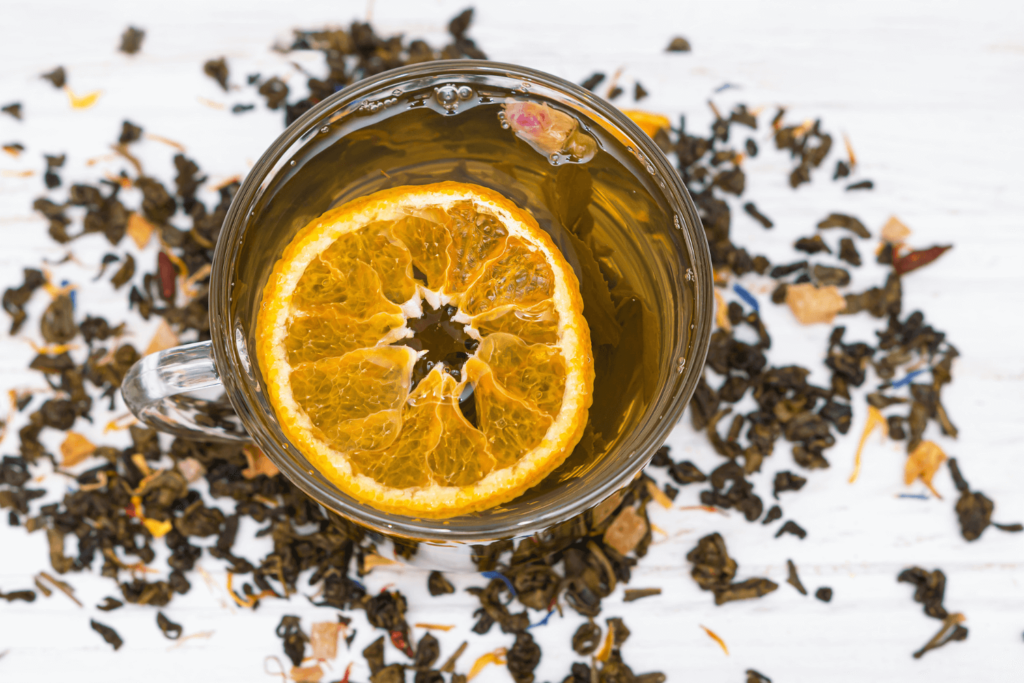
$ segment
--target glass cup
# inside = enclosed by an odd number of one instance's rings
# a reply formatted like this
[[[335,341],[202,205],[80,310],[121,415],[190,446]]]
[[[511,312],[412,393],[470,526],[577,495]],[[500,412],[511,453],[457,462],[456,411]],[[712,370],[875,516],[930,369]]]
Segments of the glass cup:
[[[162,351],[143,358],[128,373],[121,388],[127,406],[145,424],[181,437],[215,441],[254,441],[287,478],[327,509],[373,531],[421,544],[422,564],[452,567],[452,548],[468,558],[470,545],[526,536],[546,530],[597,505],[636,476],[678,421],[700,377],[710,338],[713,307],[712,272],[706,238],[694,205],[679,177],[656,144],[619,110],[582,88],[554,76],[519,66],[470,60],[432,62],[390,71],[352,85],[317,104],[289,127],[260,158],[235,195],[217,243],[210,281],[211,340]],[[282,434],[254,356],[254,322],[269,271],[297,230],[338,202],[342,189],[360,181],[345,174],[375,152],[366,127],[348,126],[357,117],[395,103],[397,93],[435,91],[449,113],[455,113],[443,98],[449,93],[483,92],[489,87],[514,91],[518,100],[556,103],[625,145],[646,166],[654,199],[672,219],[644,224],[640,234],[627,235],[644,256],[644,270],[653,294],[648,302],[657,321],[657,357],[643,359],[657,376],[653,397],[631,430],[583,476],[533,490],[492,510],[441,520],[415,518],[382,512],[357,501],[322,476]],[[230,404],[202,400],[188,393],[222,385]],[[380,158],[384,175],[393,159]]]

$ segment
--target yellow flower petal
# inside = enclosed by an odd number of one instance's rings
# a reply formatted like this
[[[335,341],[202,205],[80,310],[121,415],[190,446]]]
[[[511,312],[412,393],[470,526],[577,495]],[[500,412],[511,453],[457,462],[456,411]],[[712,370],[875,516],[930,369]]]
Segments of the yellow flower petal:
[[[855,456],[855,460],[854,469],[849,479],[849,483],[854,483],[858,477],[861,467],[862,452],[869,436],[876,426],[882,426],[883,435],[888,435],[888,423],[877,408],[869,404],[868,409],[868,419],[861,437]]]
[[[172,528],[172,522],[169,520],[163,521],[159,521],[149,518],[143,518],[143,524],[155,538],[161,538],[168,533]]]
[[[130,214],[126,232],[140,249],[145,248],[149,241],[155,228],[153,224],[135,211]]]
[[[96,450],[96,446],[81,434],[75,432],[69,431],[65,439],[60,448],[62,456],[61,466],[67,468],[76,465],[84,460]]]
[[[97,101],[102,92],[103,91],[94,91],[81,96],[76,96],[70,88],[65,87],[72,109],[84,109],[92,107]]]
[[[917,479],[921,480],[925,485],[937,498],[942,499],[932,484],[932,478],[947,457],[938,445],[930,441],[922,441],[910,455],[905,465],[905,482],[908,486]]]
[[[708,636],[718,644],[727,656],[729,655],[729,650],[723,639],[714,632],[706,627],[702,625],[699,626],[705,631]]]
[[[665,116],[640,110],[624,110],[623,113],[641,128],[646,134],[652,138],[656,135],[659,130],[670,128],[671,124],[670,120]]]
[[[504,664],[507,652],[507,648],[499,648],[491,652],[484,654],[475,661],[467,676],[467,681],[471,680],[475,677],[485,668],[491,664]]]

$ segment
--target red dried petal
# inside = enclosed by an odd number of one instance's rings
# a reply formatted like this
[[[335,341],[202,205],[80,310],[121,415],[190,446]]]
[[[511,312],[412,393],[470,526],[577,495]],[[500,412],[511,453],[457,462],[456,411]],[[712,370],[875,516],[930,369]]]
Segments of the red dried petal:
[[[937,246],[927,249],[914,251],[894,259],[893,264],[895,272],[899,275],[912,271],[929,264],[934,261],[947,251],[952,248],[952,244],[945,246]]]
[[[173,301],[175,295],[176,283],[176,269],[165,252],[158,253],[158,272],[162,298],[167,301]]]

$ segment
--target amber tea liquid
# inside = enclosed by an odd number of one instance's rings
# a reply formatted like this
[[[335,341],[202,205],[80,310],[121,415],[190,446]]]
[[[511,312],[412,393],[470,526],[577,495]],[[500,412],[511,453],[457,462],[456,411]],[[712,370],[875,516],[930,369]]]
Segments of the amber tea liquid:
[[[265,189],[257,207],[261,229],[248,231],[242,244],[235,289],[261,291],[276,260],[299,229],[330,208],[383,189],[449,180],[480,185],[497,191],[531,213],[558,246],[580,281],[585,316],[591,329],[596,377],[588,424],[579,445],[562,466],[523,498],[585,474],[638,425],[659,385],[659,359],[665,339],[656,313],[664,284],[651,263],[673,250],[658,231],[678,223],[661,192],[664,184],[649,171],[650,165],[633,148],[578,112],[528,94],[527,90],[452,85],[407,91],[395,90],[386,97],[363,101],[354,111],[308,133]],[[504,104],[531,99],[575,118],[578,133],[592,143],[590,158],[582,163],[571,154],[544,151],[520,136],[507,121]],[[682,295],[684,328],[691,330],[693,294]],[[243,311],[235,311],[254,320],[257,310]]]

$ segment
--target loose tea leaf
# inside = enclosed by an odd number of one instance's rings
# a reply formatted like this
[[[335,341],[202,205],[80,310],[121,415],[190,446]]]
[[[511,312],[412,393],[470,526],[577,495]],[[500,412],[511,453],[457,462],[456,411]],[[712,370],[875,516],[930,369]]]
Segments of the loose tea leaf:
[[[417,645],[414,658],[414,667],[421,671],[429,670],[439,657],[440,653],[439,643],[435,637],[428,632],[422,637]]]
[[[815,593],[815,597],[822,602],[828,603],[832,600],[833,593],[832,589],[828,587],[820,587]]]
[[[7,602],[22,601],[31,603],[35,601],[36,597],[35,591],[29,590],[22,590],[20,591],[14,591],[6,593],[0,591],[0,599],[6,600]]]
[[[807,591],[800,580],[796,566],[791,559],[787,560],[788,574],[787,583],[793,586],[801,595],[807,595]]]
[[[41,271],[33,268],[24,268],[23,284],[16,288],[9,288],[5,290],[2,301],[4,310],[12,317],[12,324],[9,332],[12,336],[19,331],[27,316],[23,308],[37,289],[45,284],[46,279]]]
[[[225,58],[221,58],[208,60],[204,65],[203,70],[206,75],[216,80],[226,93],[228,89],[229,70]]]
[[[799,491],[807,482],[806,478],[794,474],[788,471],[782,471],[775,474],[773,489],[773,496],[778,500],[778,493],[785,491]]]
[[[259,94],[265,97],[268,109],[275,110],[281,108],[285,102],[289,93],[289,88],[280,78],[274,77],[261,84],[258,90]]]
[[[897,578],[898,582],[910,583],[915,586],[914,601],[923,604],[926,615],[938,619],[944,619],[949,615],[943,605],[946,578],[944,573],[939,569],[929,572],[919,567],[911,567],[902,571]]]
[[[119,289],[133,277],[135,272],[135,263],[134,259],[130,254],[126,254],[125,262],[114,275],[110,280],[115,289]]]
[[[849,272],[841,268],[829,267],[815,264],[811,271],[812,278],[819,286],[831,286],[842,287],[848,285],[851,279]]]
[[[841,238],[840,247],[839,258],[844,261],[854,266],[860,266],[862,263],[861,257],[854,244],[852,238]]]
[[[446,661],[439,670],[441,673],[450,673],[454,672],[455,665],[462,654],[464,653],[468,646],[468,641],[464,641]]]
[[[576,631],[572,639],[572,648],[576,653],[584,656],[593,653],[599,647],[601,640],[601,628],[591,621],[589,621],[580,626]]]
[[[8,114],[18,120],[22,120],[22,106],[20,102],[16,102],[5,105],[0,110],[1,111]]]
[[[45,311],[41,320],[40,327],[43,338],[48,342],[54,344],[64,344],[71,341],[78,333],[78,328],[73,319],[74,306],[70,297],[66,294],[60,294],[54,298]]]
[[[127,54],[134,55],[140,50],[145,36],[145,30],[133,27],[128,27],[121,36],[121,42],[119,50]]]
[[[777,585],[765,578],[754,578],[738,583],[733,582],[738,565],[728,554],[724,541],[717,532],[700,539],[696,547],[687,554],[687,560],[694,564],[691,575],[702,589],[714,592],[716,606],[730,601],[760,597],[777,589]]]
[[[809,254],[813,254],[823,252],[831,254],[831,250],[823,240],[820,235],[813,235],[815,236],[802,238],[798,239],[794,245],[796,250],[805,252]],[[821,266],[815,266],[816,268]]]
[[[111,597],[106,597],[96,608],[102,611],[111,611],[122,607],[124,603],[121,601]]]
[[[955,485],[960,494],[955,509],[959,520],[962,536],[968,541],[973,541],[978,539],[990,524],[1004,531],[1017,532],[1024,530],[1024,526],[1020,524],[998,524],[992,523],[991,519],[995,506],[994,502],[980,492],[971,492],[967,483],[961,474],[956,458],[949,458],[948,465]]]
[[[64,87],[66,83],[66,74],[64,68],[58,65],[53,71],[42,74],[41,78],[48,80],[52,83],[54,87],[59,89]]]
[[[440,595],[454,593],[455,589],[453,585],[447,580],[441,572],[437,571],[432,571],[428,577],[428,589],[431,595],[436,597]]]
[[[691,45],[687,39],[679,36],[672,38],[666,50],[668,52],[687,52],[691,51]]]
[[[284,615],[278,625],[275,632],[278,637],[282,639],[284,651],[295,667],[300,666],[304,657],[305,644],[310,640],[308,636],[300,627],[300,617],[292,615]]]
[[[73,588],[67,583],[57,579],[53,576],[46,572],[39,572],[38,578],[44,579],[55,588],[59,590],[75,603],[79,607],[83,607],[83,604],[75,597]],[[57,530],[52,530],[48,535],[48,539],[51,544],[51,562],[59,572],[66,568],[70,568],[69,558],[64,557],[55,552],[53,548],[54,542],[62,540],[59,533],[51,533]],[[62,568],[57,568],[59,564]]]
[[[143,133],[143,129],[129,121],[125,120],[122,123],[122,130],[118,139],[119,144],[126,145],[141,139]]]
[[[757,221],[766,229],[772,228],[774,224],[770,219],[759,211],[753,202],[746,202],[743,207],[746,213],[747,213]],[[748,146],[748,152],[752,156],[756,155],[756,144],[752,153],[751,152]],[[752,143],[752,141],[748,141],[748,143]]]
[[[648,589],[625,589],[623,601],[626,602],[630,602],[644,598],[659,595],[662,593],[662,589],[658,588],[652,588]]]
[[[913,600],[924,605],[924,611],[928,616],[943,620],[943,625],[938,633],[923,647],[913,654],[915,658],[919,658],[929,651],[954,640],[964,640],[967,636],[967,629],[959,625],[964,621],[963,615],[958,613],[950,614],[943,605],[946,578],[943,572],[937,569],[931,572],[918,567],[912,567],[902,571],[896,579],[900,582],[912,583],[916,588]]]
[[[165,637],[172,640],[177,640],[181,635],[183,629],[180,625],[173,622],[165,616],[163,612],[158,612],[156,618],[158,626]]]
[[[371,677],[374,676],[384,669],[384,638],[382,636],[365,648],[362,653],[370,669]]]
[[[784,534],[792,534],[802,540],[807,536],[807,532],[797,524],[791,520],[784,522],[784,524],[775,535],[775,538],[778,538]]]
[[[506,665],[515,683],[533,683],[535,677],[533,673],[541,660],[541,650],[529,633],[517,633],[514,644],[508,651]]]
[[[968,629],[960,625],[965,620],[962,614],[952,614],[945,618],[942,626],[937,634],[931,639],[919,650],[913,653],[915,660],[920,658],[929,651],[943,646],[950,642],[966,640],[968,633]]]
[[[818,229],[843,228],[849,230],[858,236],[864,238],[870,238],[871,234],[860,220],[852,216],[836,213],[832,213],[817,224]]]
[[[464,38],[465,35],[472,21],[474,11],[473,8],[468,8],[455,17],[449,22],[448,29],[451,34],[456,38]]]
[[[845,191],[866,190],[873,189],[874,185],[873,181],[869,180],[864,180],[847,186]]]
[[[90,620],[90,624],[91,628],[101,635],[106,642],[112,646],[115,651],[119,649],[123,645],[123,641],[115,630],[94,620]]]

